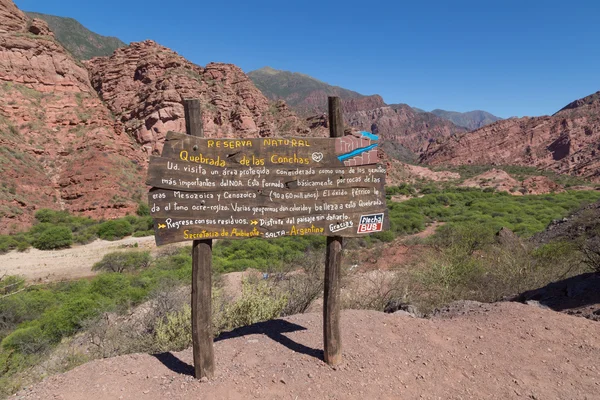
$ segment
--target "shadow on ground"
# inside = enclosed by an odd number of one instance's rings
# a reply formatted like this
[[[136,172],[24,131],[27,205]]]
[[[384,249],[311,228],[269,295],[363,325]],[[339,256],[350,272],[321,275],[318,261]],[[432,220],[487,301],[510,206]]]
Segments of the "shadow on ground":
[[[583,316],[590,319],[600,321],[600,274],[590,273],[586,273],[551,283],[541,288],[525,292],[515,297],[513,300],[524,303],[538,302],[541,305],[556,311],[571,314]]]
[[[264,335],[295,352],[308,355],[323,361],[323,350],[316,349],[306,346],[291,339],[283,334],[287,333],[305,330],[307,328],[284,320],[278,319],[257,323],[252,325],[239,328],[223,333],[216,338],[214,342],[250,335]],[[194,376],[194,367],[182,361],[170,352],[154,354],[157,359],[173,372],[186,375]]]

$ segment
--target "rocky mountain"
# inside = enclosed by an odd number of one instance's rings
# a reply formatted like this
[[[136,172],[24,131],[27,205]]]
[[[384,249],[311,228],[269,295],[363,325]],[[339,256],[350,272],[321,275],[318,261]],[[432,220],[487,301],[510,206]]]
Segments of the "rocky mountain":
[[[452,122],[456,125],[471,130],[475,130],[495,122],[501,119],[485,111],[478,110],[466,112],[447,111],[439,109],[431,110],[431,113],[448,120]]]
[[[143,189],[139,184],[143,179],[145,158],[137,145],[115,122],[109,110],[103,105],[89,81],[88,72],[55,38],[45,21],[38,19],[29,20],[10,0],[0,0],[0,96],[3,100],[0,105],[0,230],[4,233],[21,229],[31,221],[34,210],[44,207],[67,210],[97,217],[110,217],[134,211]]]
[[[317,124],[312,130],[282,102],[270,103],[239,68],[226,64],[210,64],[205,67],[194,65],[172,51],[151,41],[132,44],[116,51],[112,57],[95,58],[82,64],[58,41],[46,22],[36,18],[31,20],[9,0],[0,0],[0,96],[3,100],[0,104],[0,233],[20,231],[32,222],[35,211],[41,208],[61,209],[98,218],[111,218],[134,212],[147,189],[144,184],[148,155],[161,152],[163,138],[167,130],[185,131],[182,98],[199,97],[203,103],[205,135],[215,137],[227,135],[236,137],[267,136],[280,132],[293,135],[326,134],[322,126]]]
[[[429,143],[466,131],[466,129],[457,126],[446,120],[429,113],[419,113],[406,104],[398,104],[393,106],[384,105],[373,109],[365,109],[352,112],[345,112],[344,117],[347,123],[351,126],[367,130],[380,135],[383,140],[397,144],[417,155],[426,149]]]
[[[186,98],[200,98],[202,107],[205,137],[263,137],[277,134],[301,136],[311,133],[305,122],[288,109],[284,102],[272,103],[257,89],[241,69],[231,64],[212,63],[203,68],[188,61],[173,51],[152,41],[144,41],[116,50],[112,57],[96,58],[86,62],[93,86],[128,134],[135,138],[149,154],[160,154],[164,138],[168,130],[185,132],[185,124],[182,100]]]
[[[474,131],[449,138],[442,143],[432,143],[421,157],[420,162],[436,165],[441,164],[453,165],[470,164],[515,165],[532,166],[565,174],[576,175],[600,181],[600,91],[584,98],[573,102],[551,116],[515,118],[502,120]]]
[[[103,36],[89,30],[80,23],[74,19],[33,12],[27,12],[26,15],[33,19],[36,18],[46,21],[51,30],[54,34],[56,39],[76,58],[80,60],[86,60],[98,56],[107,56],[111,54],[118,48],[126,46],[126,44],[116,37]]]
[[[304,74],[293,72],[277,70],[270,67],[263,68],[249,72],[248,76],[267,98],[274,100],[283,100],[293,109],[297,112],[302,115],[308,116],[327,112],[327,96],[339,96],[342,100],[353,99],[359,99],[364,97],[368,97],[353,91],[336,86],[333,86]],[[374,103],[381,97],[375,95]]]
[[[405,161],[414,161],[430,142],[462,132],[467,129],[455,125],[447,119],[420,110],[416,110],[405,104],[387,105],[379,95],[366,96],[349,90],[327,84],[304,74],[276,70],[268,67],[247,73],[256,85],[268,98],[285,100],[294,110],[301,114],[318,114],[324,121],[327,111],[327,96],[339,96],[342,100],[345,123],[355,128],[374,132],[382,136],[384,149],[395,158]]]

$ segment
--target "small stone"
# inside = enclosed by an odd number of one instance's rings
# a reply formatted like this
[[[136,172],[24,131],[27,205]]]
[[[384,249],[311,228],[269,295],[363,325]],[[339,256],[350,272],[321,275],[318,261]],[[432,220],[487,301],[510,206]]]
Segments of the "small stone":
[[[281,377],[280,381],[282,384],[286,384],[286,381],[282,378]]]

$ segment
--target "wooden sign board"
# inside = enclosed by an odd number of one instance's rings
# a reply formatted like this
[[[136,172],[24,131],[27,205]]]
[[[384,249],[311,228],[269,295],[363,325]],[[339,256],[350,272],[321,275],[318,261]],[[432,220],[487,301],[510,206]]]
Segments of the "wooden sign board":
[[[155,224],[156,241],[158,245],[182,241],[208,239],[239,239],[255,237],[270,238],[299,235],[358,236],[389,229],[389,222],[385,200],[385,167],[377,163],[377,137],[369,134],[330,138],[207,139],[169,132],[161,157],[151,157],[146,184],[153,186],[148,195],[148,201]]]

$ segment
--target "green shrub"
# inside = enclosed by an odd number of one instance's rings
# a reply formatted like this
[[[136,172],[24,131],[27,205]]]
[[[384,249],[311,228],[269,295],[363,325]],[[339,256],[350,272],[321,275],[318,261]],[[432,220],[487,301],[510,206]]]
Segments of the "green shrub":
[[[232,329],[253,324],[259,322],[270,320],[279,317],[287,304],[287,296],[279,292],[265,281],[259,281],[255,283],[245,279],[242,283],[242,294],[240,298],[226,307],[223,329]]]
[[[33,247],[42,250],[49,250],[70,247],[73,241],[72,231],[68,227],[62,226],[53,226],[44,230],[33,242]]]
[[[41,209],[35,213],[35,217],[39,222],[44,223],[49,223],[54,224],[65,223],[69,221],[70,217],[69,213],[66,211],[59,211],[48,209]]]
[[[35,324],[30,326],[21,328],[16,330],[8,336],[2,341],[2,348],[5,350],[12,350],[17,351],[23,354],[32,354],[45,351],[50,345],[50,341],[44,333],[39,325]]]
[[[23,252],[27,250],[31,247],[31,244],[29,242],[25,241],[19,241],[16,248],[18,252]]]
[[[379,232],[378,232],[371,235],[371,237],[372,237],[379,240],[383,242],[391,242],[394,240],[395,236],[394,232],[390,230],[387,231]]]
[[[120,239],[124,237],[132,234],[133,229],[129,221],[122,219],[118,220],[113,220],[107,221],[103,223],[98,226],[98,236],[102,239],[111,241]]]
[[[137,215],[142,217],[143,216],[150,216],[150,209],[147,203],[139,203],[136,212]]]
[[[86,321],[95,317],[103,310],[110,307],[111,301],[107,299],[103,299],[99,296],[95,295],[93,296],[82,294],[65,300],[61,306],[54,310],[46,312],[40,320],[41,328],[46,339],[51,343],[58,343],[63,337],[71,335],[80,330]]]
[[[168,351],[180,351],[188,347],[192,344],[191,320],[191,307],[185,303],[182,310],[169,313],[167,313],[164,319],[159,319],[156,324],[154,330],[156,345],[159,351],[163,352]]]
[[[106,254],[101,260],[93,265],[92,270],[97,271],[96,270],[114,272],[120,272],[131,271],[148,267],[152,259],[148,251],[119,251]]]
[[[18,246],[18,242],[11,236],[7,235],[0,235],[0,254],[5,253],[17,247]]]

